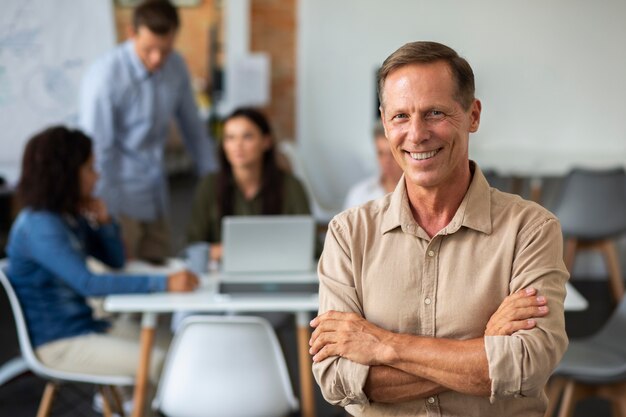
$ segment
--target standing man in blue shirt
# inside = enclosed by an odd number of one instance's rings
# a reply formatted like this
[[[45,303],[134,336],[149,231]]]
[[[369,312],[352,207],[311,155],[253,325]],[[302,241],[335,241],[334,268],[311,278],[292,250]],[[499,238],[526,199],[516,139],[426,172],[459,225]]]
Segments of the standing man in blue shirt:
[[[186,146],[195,161],[198,172],[202,175],[214,170],[216,163],[213,141],[209,139],[195,104],[187,70],[182,57],[172,50],[179,25],[177,10],[167,1],[147,1],[135,8],[130,39],[96,61],[83,78],[80,96],[80,127],[94,139],[96,162],[100,177],[96,192],[107,204],[111,213],[119,218],[128,256],[155,261],[163,260],[169,253],[169,228],[167,218],[168,190],[163,161],[164,149],[172,116],[176,119]]]

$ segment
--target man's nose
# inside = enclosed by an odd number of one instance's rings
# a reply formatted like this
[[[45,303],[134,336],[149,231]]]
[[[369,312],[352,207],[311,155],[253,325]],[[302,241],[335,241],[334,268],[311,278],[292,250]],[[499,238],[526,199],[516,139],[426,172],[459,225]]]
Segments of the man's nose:
[[[157,67],[160,66],[163,61],[164,57],[164,55],[162,52],[158,51],[154,51],[151,55],[151,59],[153,66]]]
[[[423,118],[419,117],[415,117],[410,120],[408,130],[409,128],[408,137],[409,139],[417,143],[421,142],[430,138],[430,131],[427,123]]]

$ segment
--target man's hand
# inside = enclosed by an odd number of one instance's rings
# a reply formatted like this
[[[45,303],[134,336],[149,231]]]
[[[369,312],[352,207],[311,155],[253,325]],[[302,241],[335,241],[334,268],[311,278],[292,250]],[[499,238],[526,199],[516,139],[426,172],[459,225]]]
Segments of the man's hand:
[[[333,311],[329,311],[311,320],[311,325],[314,329],[309,343],[311,347],[309,352],[314,355],[313,362],[319,362],[331,356],[339,356],[347,358],[355,362],[366,365],[377,365],[386,363],[389,356],[393,354],[392,350],[385,345],[384,341],[394,334],[372,324],[356,313],[348,313]]]
[[[486,327],[485,336],[510,335],[520,330],[527,330],[536,326],[536,318],[546,316],[549,311],[545,297],[541,296],[537,296],[537,290],[531,287],[517,291],[505,298],[497,310],[491,317]]]
[[[167,288],[168,292],[187,292],[192,291],[199,285],[199,281],[196,275],[189,271],[184,270],[179,272],[169,275],[167,281]]]

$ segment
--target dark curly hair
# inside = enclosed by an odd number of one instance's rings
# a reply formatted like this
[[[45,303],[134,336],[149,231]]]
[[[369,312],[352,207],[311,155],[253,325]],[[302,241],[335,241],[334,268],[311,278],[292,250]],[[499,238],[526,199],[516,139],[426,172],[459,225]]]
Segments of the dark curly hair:
[[[284,173],[279,167],[276,160],[276,154],[274,142],[272,140],[272,145],[264,152],[262,160],[262,174],[261,187],[259,192],[263,197],[263,201],[262,214],[269,215],[280,214],[282,208],[283,194],[283,186]],[[221,170],[218,177],[218,199],[221,217],[234,214],[234,198],[236,186],[231,166],[227,159],[222,145],[219,152]],[[247,119],[260,129],[261,134],[271,136],[272,132],[270,124],[264,114],[253,108],[244,108],[235,109],[229,116],[224,119],[224,124],[231,119],[242,117]]]
[[[28,142],[25,148],[22,161],[21,176],[17,188],[18,197],[21,205],[29,207],[35,210],[46,210],[58,213],[77,215],[81,198],[80,183],[80,167],[88,161],[92,153],[92,144],[91,139],[79,130],[71,130],[62,126],[55,126],[46,129],[32,137]]]

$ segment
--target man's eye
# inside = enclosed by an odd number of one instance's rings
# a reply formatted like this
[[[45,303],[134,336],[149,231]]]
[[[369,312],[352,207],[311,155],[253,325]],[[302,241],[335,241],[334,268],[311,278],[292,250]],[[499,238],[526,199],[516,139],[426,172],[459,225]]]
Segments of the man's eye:
[[[395,114],[394,119],[404,119],[408,118],[408,115],[404,113],[401,113],[396,115]]]
[[[428,112],[428,116],[431,117],[435,118],[439,118],[444,116],[444,114],[442,111],[436,110],[430,110],[432,111]]]

